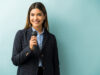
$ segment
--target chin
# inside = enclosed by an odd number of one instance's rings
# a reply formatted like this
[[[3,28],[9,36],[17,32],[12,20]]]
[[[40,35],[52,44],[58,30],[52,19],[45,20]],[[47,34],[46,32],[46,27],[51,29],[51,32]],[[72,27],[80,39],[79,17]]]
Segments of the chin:
[[[34,24],[33,27],[39,27],[41,25],[39,24]]]

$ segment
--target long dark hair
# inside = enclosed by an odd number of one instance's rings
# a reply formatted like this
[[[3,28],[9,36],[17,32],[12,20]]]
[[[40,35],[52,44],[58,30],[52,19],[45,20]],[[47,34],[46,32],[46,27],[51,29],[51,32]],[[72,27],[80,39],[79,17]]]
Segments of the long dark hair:
[[[42,25],[42,27],[46,29],[47,30],[49,30],[48,23],[47,14],[45,6],[40,2],[36,2],[32,4],[29,8],[27,16],[25,28],[23,29],[27,29],[31,27],[32,26],[30,22],[30,11],[33,9],[37,8],[42,11],[45,16],[45,19]]]

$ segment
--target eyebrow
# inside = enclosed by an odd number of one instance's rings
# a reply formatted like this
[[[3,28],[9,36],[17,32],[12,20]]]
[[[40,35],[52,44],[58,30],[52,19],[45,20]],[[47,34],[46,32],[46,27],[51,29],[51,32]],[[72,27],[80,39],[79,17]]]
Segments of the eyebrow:
[[[43,14],[41,13],[36,13],[39,14]],[[33,14],[35,13],[30,13]]]

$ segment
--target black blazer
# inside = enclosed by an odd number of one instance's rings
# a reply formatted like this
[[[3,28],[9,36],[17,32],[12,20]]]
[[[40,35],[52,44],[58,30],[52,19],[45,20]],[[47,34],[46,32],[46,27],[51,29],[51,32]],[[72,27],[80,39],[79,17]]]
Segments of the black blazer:
[[[15,38],[13,46],[12,58],[11,58],[14,65],[18,66],[17,75],[37,75],[38,67],[39,59],[41,58],[43,66],[43,71],[44,69],[43,75],[60,75],[59,67],[58,52],[57,46],[56,39],[54,35],[50,33],[45,29],[44,32],[43,36],[44,36],[43,40],[43,44],[41,52],[39,49],[39,46],[36,47],[34,51],[31,51],[29,47],[29,41],[32,34],[32,28],[30,28],[28,29],[19,30],[16,35]]]

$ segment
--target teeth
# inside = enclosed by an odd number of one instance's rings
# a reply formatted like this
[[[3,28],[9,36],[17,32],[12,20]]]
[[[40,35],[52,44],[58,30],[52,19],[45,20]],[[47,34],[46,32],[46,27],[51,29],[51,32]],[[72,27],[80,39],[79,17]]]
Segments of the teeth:
[[[38,21],[33,21],[36,22],[40,22]]]
[[[35,23],[39,23],[39,21],[32,21]]]

